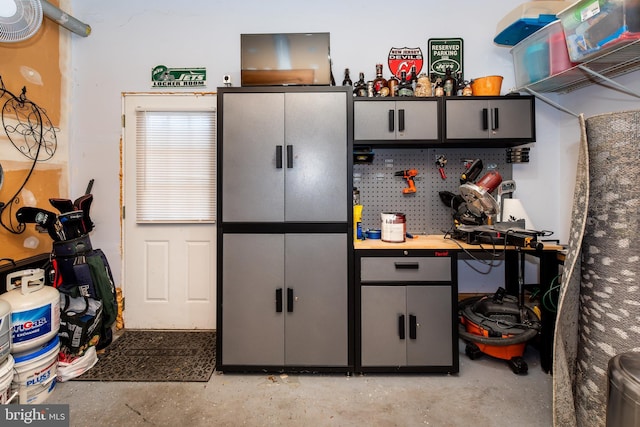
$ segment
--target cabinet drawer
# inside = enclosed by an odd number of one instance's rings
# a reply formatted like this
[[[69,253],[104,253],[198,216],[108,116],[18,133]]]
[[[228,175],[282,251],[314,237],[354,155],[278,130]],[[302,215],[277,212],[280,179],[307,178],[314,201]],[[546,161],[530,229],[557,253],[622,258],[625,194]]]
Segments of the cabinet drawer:
[[[367,282],[396,281],[400,282],[417,281],[451,281],[451,259],[448,257],[363,257],[361,260],[361,282]]]

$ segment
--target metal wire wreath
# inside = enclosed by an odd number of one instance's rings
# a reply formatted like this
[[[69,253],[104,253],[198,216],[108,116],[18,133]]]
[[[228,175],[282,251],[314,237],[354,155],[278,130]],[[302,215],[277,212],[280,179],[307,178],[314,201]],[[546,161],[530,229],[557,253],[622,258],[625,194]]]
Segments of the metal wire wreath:
[[[26,98],[26,87],[23,87],[19,97],[7,90],[0,75],[0,99],[7,98],[2,107],[1,113],[4,132],[15,148],[23,155],[33,161],[29,171],[22,184],[6,204],[0,202],[0,225],[13,234],[19,234],[25,231],[25,223],[13,223],[13,206],[20,204],[19,196],[32,174],[37,162],[44,162],[51,159],[55,153],[57,148],[56,130],[43,108]],[[4,211],[9,210],[9,221],[6,225],[3,217]]]

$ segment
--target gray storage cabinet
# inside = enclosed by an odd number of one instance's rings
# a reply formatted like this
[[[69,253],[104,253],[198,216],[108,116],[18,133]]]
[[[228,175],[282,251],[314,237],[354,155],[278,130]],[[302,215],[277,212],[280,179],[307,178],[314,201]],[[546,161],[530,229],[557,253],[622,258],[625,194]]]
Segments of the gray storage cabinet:
[[[297,221],[346,222],[348,213],[347,162],[347,131],[346,92],[295,92],[291,93],[223,93],[222,164],[223,173],[222,188],[223,205],[222,222],[288,222]]]
[[[418,141],[422,143],[439,141],[439,106],[437,98],[424,99],[400,100],[374,98],[354,99],[354,142],[359,143],[365,142],[374,143],[378,141]]]
[[[304,371],[325,370],[348,371],[353,370],[353,353],[349,345],[351,337],[350,307],[353,281],[349,273],[353,258],[352,251],[350,173],[350,149],[351,92],[344,88],[222,88],[218,94],[219,130],[218,181],[219,194],[218,255],[218,369],[222,371]]]
[[[455,255],[433,256],[433,251],[359,250],[356,255],[357,289],[356,297],[359,303],[357,326],[359,337],[355,370],[365,372],[458,372],[457,329],[457,289],[453,259]]]
[[[444,102],[445,130],[444,141],[449,142],[456,141],[477,142],[481,140],[488,140],[503,141],[499,144],[504,144],[504,140],[511,141],[515,145],[535,141],[535,99],[531,96],[507,96],[503,97],[465,97],[445,98]]]
[[[345,367],[348,362],[348,301],[347,294],[348,260],[346,234],[228,234],[224,236],[223,293],[223,352],[221,361],[223,365],[290,366]]]

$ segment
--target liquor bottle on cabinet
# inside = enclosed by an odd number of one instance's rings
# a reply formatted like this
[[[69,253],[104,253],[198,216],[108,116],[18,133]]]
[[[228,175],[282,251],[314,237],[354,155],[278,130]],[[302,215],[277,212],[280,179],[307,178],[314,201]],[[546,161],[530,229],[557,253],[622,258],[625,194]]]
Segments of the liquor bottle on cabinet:
[[[374,80],[373,79],[374,85],[374,95],[378,95],[383,87],[387,87],[387,81],[383,76],[383,65],[381,64],[376,64],[376,76]]]
[[[416,66],[414,65],[412,65],[410,71],[410,75],[408,76],[411,83],[412,89],[415,93],[415,89],[417,84],[417,73]]]
[[[464,80],[462,71],[458,71],[455,78],[456,80],[456,85],[457,91],[456,95],[460,96],[462,95],[462,91],[464,88],[466,84]]]
[[[444,91],[442,78],[439,76],[437,76],[435,81],[434,90],[434,96],[444,96]]]
[[[344,72],[344,78],[342,84],[344,86],[354,86],[350,77],[350,73],[349,68],[346,68]]]
[[[452,76],[452,72],[451,68],[446,68],[445,72],[445,76],[443,80],[443,88],[445,96],[454,96],[457,92],[456,83],[454,77]]]
[[[398,96],[398,91],[400,84],[400,82],[398,78],[394,75],[392,75],[388,80],[387,85],[388,83],[389,92],[389,96],[394,97]]]
[[[412,87],[410,78],[407,78],[407,74],[406,71],[401,71],[400,85],[398,91],[398,96],[401,97],[408,97],[413,96],[414,92]]]
[[[364,73],[360,71],[358,81],[354,84],[354,88],[353,95],[356,97],[366,97],[367,95],[367,84],[364,78]]]

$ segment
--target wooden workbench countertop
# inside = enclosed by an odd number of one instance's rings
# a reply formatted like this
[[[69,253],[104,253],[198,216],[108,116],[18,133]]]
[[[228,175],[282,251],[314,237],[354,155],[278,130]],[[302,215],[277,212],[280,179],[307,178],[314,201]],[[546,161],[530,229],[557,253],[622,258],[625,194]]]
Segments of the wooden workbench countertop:
[[[467,249],[467,250],[480,249],[489,250],[493,248],[500,249],[505,247],[501,245],[493,245],[489,244],[475,245],[467,244],[463,242],[449,238],[445,238],[444,235],[414,235],[414,239],[408,239],[404,242],[397,243],[385,242],[379,239],[373,239],[359,240],[354,242],[354,247],[356,250],[369,249],[399,249],[403,250],[429,249],[439,250],[444,249],[454,250]],[[559,251],[564,248],[560,245],[544,243],[544,249]],[[516,247],[511,246],[507,246],[508,249],[513,249]]]

